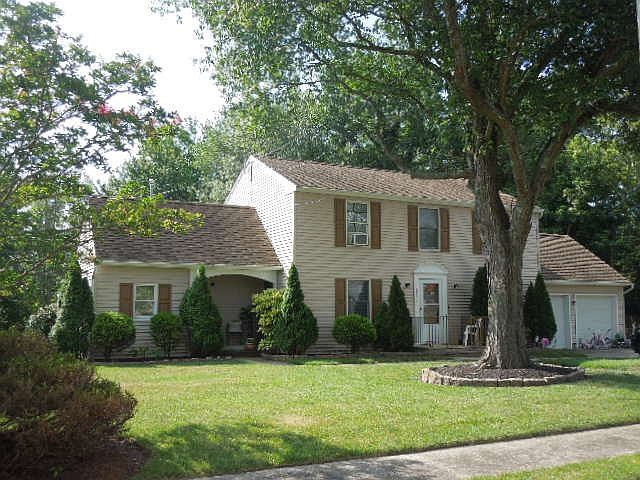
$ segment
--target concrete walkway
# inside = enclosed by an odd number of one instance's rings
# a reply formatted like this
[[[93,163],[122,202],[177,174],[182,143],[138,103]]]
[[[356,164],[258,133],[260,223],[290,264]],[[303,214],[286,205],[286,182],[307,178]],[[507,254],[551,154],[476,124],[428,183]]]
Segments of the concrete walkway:
[[[442,449],[418,453],[343,461],[322,464],[280,468],[247,473],[212,477],[208,480],[277,480],[377,480],[398,478],[416,480],[441,480],[467,479],[482,475],[496,475],[508,472],[538,469],[640,452],[640,424],[565,434],[471,446]]]

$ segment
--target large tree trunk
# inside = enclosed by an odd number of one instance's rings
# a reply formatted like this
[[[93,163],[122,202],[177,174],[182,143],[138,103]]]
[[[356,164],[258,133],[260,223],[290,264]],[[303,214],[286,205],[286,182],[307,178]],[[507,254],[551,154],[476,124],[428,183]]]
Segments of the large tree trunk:
[[[530,222],[518,222],[519,208],[514,205],[504,205],[500,195],[496,177],[497,154],[494,130],[489,126],[474,157],[474,171],[475,213],[488,262],[489,288],[488,311],[489,320],[486,349],[481,359],[481,364],[486,367],[505,368],[524,368],[529,366],[523,320],[522,269],[523,255],[527,237],[530,229]]]

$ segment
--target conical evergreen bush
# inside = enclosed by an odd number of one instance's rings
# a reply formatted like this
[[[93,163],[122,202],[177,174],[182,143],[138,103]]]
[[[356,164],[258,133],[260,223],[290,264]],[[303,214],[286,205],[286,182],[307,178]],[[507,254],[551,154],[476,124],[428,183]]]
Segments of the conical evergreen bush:
[[[89,349],[89,338],[95,317],[93,295],[87,279],[82,277],[80,266],[76,260],[70,267],[62,289],[62,304],[60,314],[52,331],[52,336],[60,351],[72,353],[78,357],[86,357]]]
[[[530,284],[526,292],[523,312],[524,316],[525,326],[529,333],[532,342],[537,336],[539,340],[543,338],[553,339],[557,331],[557,328],[550,299],[543,275],[538,273],[534,284]]]
[[[292,265],[289,273],[287,286],[284,293],[282,307],[282,314],[277,320],[274,326],[273,337],[273,343],[277,349],[289,355],[302,354],[318,340],[318,330],[316,318],[304,302],[304,295],[301,286],[296,266]]]
[[[200,266],[198,273],[192,284],[185,293],[180,308],[181,319],[186,329],[189,349],[192,355],[199,356],[209,356],[219,353],[223,348],[222,319],[212,298],[208,279],[206,275],[204,266]]]
[[[412,322],[404,293],[398,277],[394,274],[388,298],[389,320],[389,347],[391,351],[408,351],[412,350],[414,341],[413,337]]]
[[[488,316],[488,297],[489,293],[488,274],[486,265],[478,268],[473,281],[472,294],[470,305],[471,315],[475,317],[484,317]]]

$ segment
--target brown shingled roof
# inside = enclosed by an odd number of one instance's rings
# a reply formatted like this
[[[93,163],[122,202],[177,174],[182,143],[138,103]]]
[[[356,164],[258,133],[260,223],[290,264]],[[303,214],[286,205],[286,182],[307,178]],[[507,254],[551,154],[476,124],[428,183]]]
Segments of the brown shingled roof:
[[[456,202],[473,203],[474,195],[465,178],[432,179],[416,178],[406,173],[396,171],[348,166],[305,161],[296,161],[264,156],[253,156],[299,187],[345,192],[354,192],[378,195],[404,197],[446,202]],[[506,194],[501,194],[505,206],[515,202],[515,198]]]
[[[109,232],[95,239],[96,257],[100,260],[122,261],[120,262],[135,261],[149,263],[158,262],[245,266],[257,265],[264,266],[281,266],[255,209],[249,207],[190,202],[166,202],[169,207],[182,209],[203,214],[204,226],[195,228],[186,234],[163,233],[153,237],[136,237],[120,233]],[[94,199],[95,204],[101,202]]]
[[[552,280],[596,282],[600,281],[615,282],[623,284],[631,284],[631,282],[585,247],[569,236],[563,235],[540,233],[540,257],[542,272],[546,280]]]

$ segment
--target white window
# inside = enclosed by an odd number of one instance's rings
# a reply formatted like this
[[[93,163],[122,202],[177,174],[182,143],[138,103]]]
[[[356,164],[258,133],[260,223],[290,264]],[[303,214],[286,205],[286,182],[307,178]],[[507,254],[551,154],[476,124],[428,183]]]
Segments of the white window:
[[[134,291],[134,316],[139,317],[149,317],[155,315],[157,312],[158,289],[156,284],[136,284]]]
[[[369,280],[347,280],[347,295],[348,301],[347,314],[358,314],[368,318],[370,317],[370,293]]]
[[[351,202],[346,202],[347,242],[348,245],[368,245],[369,241],[369,204],[365,202]]]
[[[439,210],[434,208],[419,208],[419,232],[420,250],[438,250],[440,247],[440,225]]]

